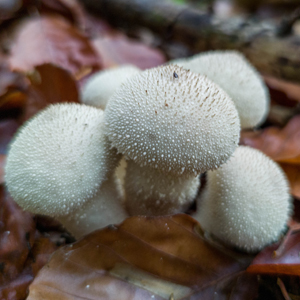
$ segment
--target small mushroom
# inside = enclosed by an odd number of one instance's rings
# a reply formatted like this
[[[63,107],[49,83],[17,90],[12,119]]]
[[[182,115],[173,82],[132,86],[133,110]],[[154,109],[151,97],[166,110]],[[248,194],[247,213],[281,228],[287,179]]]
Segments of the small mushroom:
[[[216,170],[207,172],[207,185],[198,202],[198,208],[195,217],[199,222],[205,231],[213,235],[226,244],[236,247],[248,252],[259,251],[267,245],[277,240],[285,229],[289,218],[291,214],[291,198],[289,194],[289,188],[287,180],[284,174],[280,168],[276,163],[259,151],[250,147],[240,146],[236,150],[229,161]]]
[[[112,96],[116,89],[120,87],[127,79],[136,74],[140,72],[140,69],[132,65],[125,65],[122,66],[97,72],[92,76],[88,79],[83,88],[81,95],[81,102],[87,105],[90,105],[104,110],[110,97]]]
[[[205,75],[221,87],[233,100],[239,113],[242,129],[252,128],[263,123],[267,116],[269,109],[269,95],[268,90],[257,70],[252,66],[242,54],[236,51],[212,51],[199,54],[187,59],[180,59],[169,62],[178,65],[197,73]]]
[[[240,125],[237,111],[230,97],[204,76],[187,71],[177,66],[165,66],[147,70],[129,79],[110,99],[105,112],[106,132],[113,145],[128,161],[129,166],[126,173],[125,183],[126,205],[131,214],[168,214],[180,211],[188,206],[198,191],[199,181],[195,176],[209,169],[215,169],[229,158],[237,146],[239,138]],[[148,181],[153,183],[149,186],[144,186]],[[177,199],[173,192],[177,191]]]
[[[78,104],[61,104],[50,106],[28,121],[20,130],[10,147],[5,168],[5,179],[8,190],[14,199],[21,207],[34,213],[49,215],[59,220],[76,238],[96,229],[112,223],[119,223],[127,216],[121,204],[119,188],[113,174],[120,158],[110,144],[103,132],[103,123],[104,115],[103,111],[96,108]]]
[[[127,165],[125,181],[126,208],[130,215],[147,215],[151,216],[156,215],[163,215],[179,213],[187,210],[194,200],[197,194],[200,184],[199,176],[176,176],[159,172],[159,170],[147,167],[141,167],[131,160],[127,160]]]

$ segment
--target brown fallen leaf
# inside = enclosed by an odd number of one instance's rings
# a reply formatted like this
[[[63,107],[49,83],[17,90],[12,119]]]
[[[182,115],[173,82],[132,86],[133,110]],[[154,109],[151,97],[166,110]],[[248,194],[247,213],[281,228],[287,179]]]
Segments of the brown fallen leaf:
[[[275,127],[269,127],[265,129],[259,131],[253,132],[242,132],[241,137],[241,144],[250,146],[259,149],[274,160],[278,162],[282,162],[296,164],[300,164],[300,115],[297,115],[290,120],[286,126],[282,129]]]
[[[90,234],[75,244],[62,248],[55,252],[50,261],[40,272],[30,287],[30,292],[28,300],[41,299],[107,299],[199,299],[200,294],[213,296],[224,289],[228,292],[228,282],[247,266],[249,257],[242,259],[232,254],[227,254],[215,248],[200,237],[194,229],[200,225],[189,216],[183,214],[164,217],[131,217],[118,226],[112,225]]]
[[[82,29],[85,28],[85,17],[84,15],[85,13],[82,7],[78,1],[74,0],[40,0],[37,4],[37,8],[40,13],[45,14],[54,14],[52,13],[58,14],[69,20],[71,23]]]
[[[266,248],[259,253],[253,261],[251,265],[247,268],[247,272],[251,273],[260,274],[282,274],[289,275],[300,276],[300,259],[299,255],[300,249],[300,236],[299,232],[291,235],[286,242],[283,254],[278,257],[274,256],[274,251],[279,247],[279,243],[274,244]]]
[[[37,66],[46,63],[52,63],[58,65],[74,74],[81,72],[81,69],[89,67],[93,70],[98,70],[100,67],[100,59],[91,44],[89,40],[67,21],[63,17],[52,15],[32,18],[28,19],[19,26],[17,37],[12,47],[9,62],[12,69],[26,72],[31,71]]]
[[[278,102],[283,105],[287,103],[290,107],[294,101],[300,102],[300,85],[290,82],[275,78],[276,77],[264,76],[265,83],[266,83],[270,90],[271,94],[271,98],[277,102]],[[279,97],[276,96],[278,95]]]
[[[35,239],[35,223],[31,214],[27,212],[22,211],[14,201],[5,193],[3,183],[0,187],[0,221],[1,219],[0,233],[0,286],[16,278],[18,274],[22,271],[28,255]]]
[[[0,154],[6,154],[8,150],[8,146],[10,142],[15,134],[19,126],[19,124],[16,120],[12,119],[5,119],[0,121]]]
[[[289,181],[292,195],[297,198],[300,199],[300,165],[296,164],[298,165],[284,163],[280,163],[281,168],[282,168],[286,175]]]
[[[35,71],[30,76],[31,81],[31,85],[28,90],[28,98],[24,110],[22,121],[27,120],[50,104],[53,104],[63,102],[79,102],[79,98],[78,89],[75,80],[71,74],[67,71],[57,66],[49,64],[45,64],[36,67]]]
[[[142,69],[152,68],[160,65],[166,62],[165,57],[162,52],[156,49],[151,48],[128,38],[120,33],[116,33],[118,34],[102,37],[96,38],[93,42],[94,47],[98,52],[102,59],[104,68],[112,67],[117,65],[128,64],[132,64]]]

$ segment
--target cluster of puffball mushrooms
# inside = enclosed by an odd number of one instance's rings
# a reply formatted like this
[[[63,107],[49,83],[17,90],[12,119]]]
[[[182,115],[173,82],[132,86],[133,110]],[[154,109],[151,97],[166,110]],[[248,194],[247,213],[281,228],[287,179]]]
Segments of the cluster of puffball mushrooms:
[[[198,220],[204,231],[221,242],[248,252],[257,251],[277,240],[286,228],[291,212],[291,202],[288,184],[284,174],[278,165],[258,150],[243,146],[238,146],[241,129],[251,129],[261,124],[268,114],[269,104],[268,91],[258,73],[242,55],[234,51],[214,51],[170,62],[166,65],[142,71],[132,66],[125,66],[100,72],[89,79],[82,91],[82,104],[61,104],[51,105],[28,121],[19,131],[10,147],[5,170],[6,185],[11,195],[21,207],[34,213],[49,215],[60,221],[77,239],[96,229],[122,221],[130,215],[164,215],[184,212],[196,200],[198,209],[193,217]],[[199,175],[205,172],[207,177],[207,183],[197,199],[200,182]]]

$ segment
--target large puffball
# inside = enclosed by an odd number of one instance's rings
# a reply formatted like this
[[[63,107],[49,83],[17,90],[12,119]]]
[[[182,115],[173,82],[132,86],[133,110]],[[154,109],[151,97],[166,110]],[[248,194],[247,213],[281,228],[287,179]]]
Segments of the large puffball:
[[[171,174],[164,174],[155,169],[147,167],[141,167],[131,160],[128,159],[125,180],[125,202],[127,210],[130,215],[146,215],[150,216],[155,215],[165,215],[183,212],[191,205],[197,194],[200,184],[199,176],[175,176]]]
[[[66,215],[81,208],[83,204],[93,198],[98,192],[101,185],[114,171],[120,158],[110,144],[103,132],[103,124],[104,112],[96,108],[78,104],[60,104],[50,106],[26,123],[18,133],[10,147],[5,168],[5,180],[9,191],[13,198],[21,207],[34,213],[45,214],[56,217]]]
[[[176,174],[198,174],[210,169],[216,168],[223,163],[230,157],[237,145],[239,140],[240,124],[238,114],[234,104],[227,94],[211,81],[204,76],[185,70],[177,66],[170,65],[147,70],[130,78],[111,98],[106,108],[105,118],[106,132],[113,145],[128,159],[134,160],[137,164]]]
[[[187,59],[180,59],[169,62],[178,65],[197,73],[205,75],[221,87],[233,100],[240,116],[241,126],[243,129],[255,127],[262,123],[266,118],[269,111],[269,95],[268,90],[263,81],[260,75],[257,71],[247,60],[241,53],[234,51],[213,51],[199,54]]]
[[[229,161],[216,170],[207,172],[207,186],[200,199],[197,213],[194,217],[199,221],[204,230],[212,234],[225,243],[249,252],[258,251],[267,245],[277,240],[285,228],[291,213],[291,202],[288,183],[284,174],[278,165],[258,150],[249,147],[239,146]]]
[[[118,88],[128,79],[132,76],[140,72],[140,69],[132,65],[123,65],[125,66],[116,67],[111,69],[107,69],[96,73],[88,79],[83,88],[81,95],[81,102],[87,105],[90,105],[104,110],[110,97],[111,97],[116,90]]]

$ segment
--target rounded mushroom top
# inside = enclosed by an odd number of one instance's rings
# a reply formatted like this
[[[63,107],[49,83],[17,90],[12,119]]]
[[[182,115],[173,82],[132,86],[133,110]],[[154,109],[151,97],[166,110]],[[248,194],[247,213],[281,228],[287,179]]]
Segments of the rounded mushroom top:
[[[241,53],[234,51],[210,51],[212,52],[202,53],[187,59],[183,59],[175,60],[171,63],[178,65],[197,73],[205,75],[217,84],[231,97],[235,104],[239,114],[242,128],[252,128],[262,123],[265,119],[269,110],[269,93],[260,75]]]
[[[81,102],[87,105],[95,106],[104,110],[110,97],[111,97],[117,88],[129,78],[134,75],[140,72],[140,69],[132,65],[125,65],[115,68],[109,69],[102,71],[98,72],[89,78],[83,88],[81,95]]]
[[[128,158],[143,166],[157,168],[161,171],[177,174],[197,174],[207,170],[216,168],[227,160],[231,155],[236,147],[239,140],[240,124],[238,114],[232,101],[226,93],[221,90],[218,86],[204,76],[187,71],[177,66],[170,65],[147,70],[129,79],[111,98],[106,109],[105,118],[106,132],[114,147]]]
[[[228,162],[216,170],[207,172],[207,185],[203,195],[199,200],[200,207],[195,218],[198,219],[204,230],[208,231],[226,243],[232,245],[250,252],[259,250],[268,244],[278,239],[282,231],[284,230],[291,213],[291,202],[288,183],[284,174],[280,168],[276,163],[259,151],[250,147],[240,146],[236,150]]]
[[[96,194],[103,181],[107,179],[117,165],[119,158],[115,149],[111,149],[111,145],[103,132],[104,112],[98,109],[80,104],[59,104],[50,106],[31,119],[21,128],[10,147],[5,168],[5,178],[8,189],[13,198],[21,207],[32,212],[54,216],[65,215],[76,209]]]

